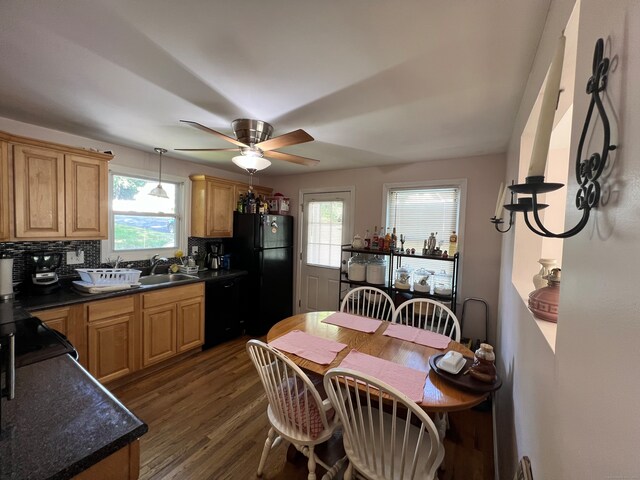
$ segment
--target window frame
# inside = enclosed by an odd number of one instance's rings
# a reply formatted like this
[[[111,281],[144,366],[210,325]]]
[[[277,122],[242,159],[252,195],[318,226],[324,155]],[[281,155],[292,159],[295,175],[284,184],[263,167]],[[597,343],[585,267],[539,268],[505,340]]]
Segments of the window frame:
[[[190,188],[190,183],[187,177],[163,174],[162,180],[177,185],[176,204],[176,223],[177,247],[152,249],[143,249],[116,251],[114,245],[113,175],[129,176],[146,180],[157,181],[157,172],[118,165],[110,165],[108,179],[109,186],[108,191],[109,198],[108,213],[108,239],[101,241],[101,262],[105,263],[108,258],[120,257],[122,261],[137,261],[149,259],[156,254],[169,258],[173,258],[176,250],[182,250],[186,254],[188,246],[187,239],[190,226]]]
[[[467,178],[456,178],[454,179],[424,180],[422,181],[408,182],[384,183],[383,187],[381,221],[380,225],[385,225],[387,217],[388,199],[390,190],[404,189],[405,190],[416,189],[445,188],[449,187],[454,188],[459,188],[460,194],[458,220],[458,230],[456,230],[458,237],[457,251],[459,252],[461,260],[464,260],[464,241],[466,237],[464,230],[465,223],[467,191]],[[463,266],[464,262],[460,261],[458,264],[457,286],[457,299],[464,298],[462,291]],[[450,231],[445,234],[450,235]]]

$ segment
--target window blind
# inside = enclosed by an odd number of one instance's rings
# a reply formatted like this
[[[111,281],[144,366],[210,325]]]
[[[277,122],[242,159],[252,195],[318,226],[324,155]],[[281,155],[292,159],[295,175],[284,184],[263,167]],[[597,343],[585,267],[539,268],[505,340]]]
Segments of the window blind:
[[[458,231],[458,224],[460,200],[460,187],[439,187],[395,188],[388,191],[386,224],[391,229],[395,227],[399,239],[402,233],[406,240],[404,246],[405,250],[415,248],[417,254],[422,253],[424,242],[432,232],[436,234],[438,247],[442,250],[449,250],[449,238],[453,231]],[[434,270],[443,268],[443,262],[433,262],[433,266],[426,265],[424,261],[417,262],[404,258],[402,264],[417,268],[421,266]]]

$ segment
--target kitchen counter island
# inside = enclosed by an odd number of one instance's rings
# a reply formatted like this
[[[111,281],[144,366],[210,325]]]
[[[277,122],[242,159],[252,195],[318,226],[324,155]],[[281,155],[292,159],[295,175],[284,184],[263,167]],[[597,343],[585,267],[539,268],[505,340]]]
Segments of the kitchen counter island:
[[[2,400],[2,428],[0,436],[0,480],[15,479],[69,479],[91,468],[90,475],[82,478],[101,478],[99,474],[100,462],[107,461],[111,455],[131,446],[132,457],[126,466],[119,460],[112,463],[130,473],[126,477],[120,476],[116,478],[138,478],[139,461],[137,439],[148,431],[148,426],[133,414],[67,354],[20,368],[16,371],[16,395],[13,401]]]

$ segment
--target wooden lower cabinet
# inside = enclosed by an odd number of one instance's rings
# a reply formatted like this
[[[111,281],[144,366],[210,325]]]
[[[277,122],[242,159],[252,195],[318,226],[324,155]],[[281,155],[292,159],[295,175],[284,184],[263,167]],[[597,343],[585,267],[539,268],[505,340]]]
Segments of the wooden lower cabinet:
[[[32,314],[40,319],[50,328],[66,336],[68,340],[75,348],[78,354],[78,360],[81,365],[88,369],[87,338],[84,311],[84,306],[80,304],[34,312]]]
[[[177,342],[177,347],[178,353],[180,353],[203,345],[204,341],[204,298],[201,296],[189,300],[181,301],[177,304],[178,321]]]
[[[51,328],[65,335],[78,351],[80,363],[100,382],[105,383],[118,379],[187,351],[200,347],[204,344],[204,282],[136,294],[40,311],[31,312]]]
[[[135,480],[139,478],[140,462],[140,452],[139,439],[115,452],[106,458],[95,464],[88,469],[73,477],[73,480]]]
[[[89,369],[90,373],[103,383],[128,375],[134,371],[134,314],[128,314],[90,323],[88,327]]]
[[[142,358],[142,366],[146,367],[167,359],[177,354],[176,337],[176,311],[174,303],[144,310],[142,324],[143,351]]]
[[[135,352],[135,329],[136,325],[135,300],[133,296],[127,296],[113,299],[93,302],[87,304],[88,357],[89,371],[98,380],[103,383],[123,377],[131,373],[136,369]]]
[[[142,365],[145,367],[166,359],[172,356],[203,345],[204,341],[204,283],[199,283],[142,294],[143,328],[142,336],[143,342]]]

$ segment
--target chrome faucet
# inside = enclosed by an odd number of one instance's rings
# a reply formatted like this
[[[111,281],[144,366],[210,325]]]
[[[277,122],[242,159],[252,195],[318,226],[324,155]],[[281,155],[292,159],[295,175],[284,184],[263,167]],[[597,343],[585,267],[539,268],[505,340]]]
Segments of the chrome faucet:
[[[150,260],[151,264],[151,269],[149,275],[155,275],[155,271],[158,265],[161,261],[163,261],[167,262],[168,260],[169,259],[165,257],[161,257],[157,254],[156,254],[152,256]]]

